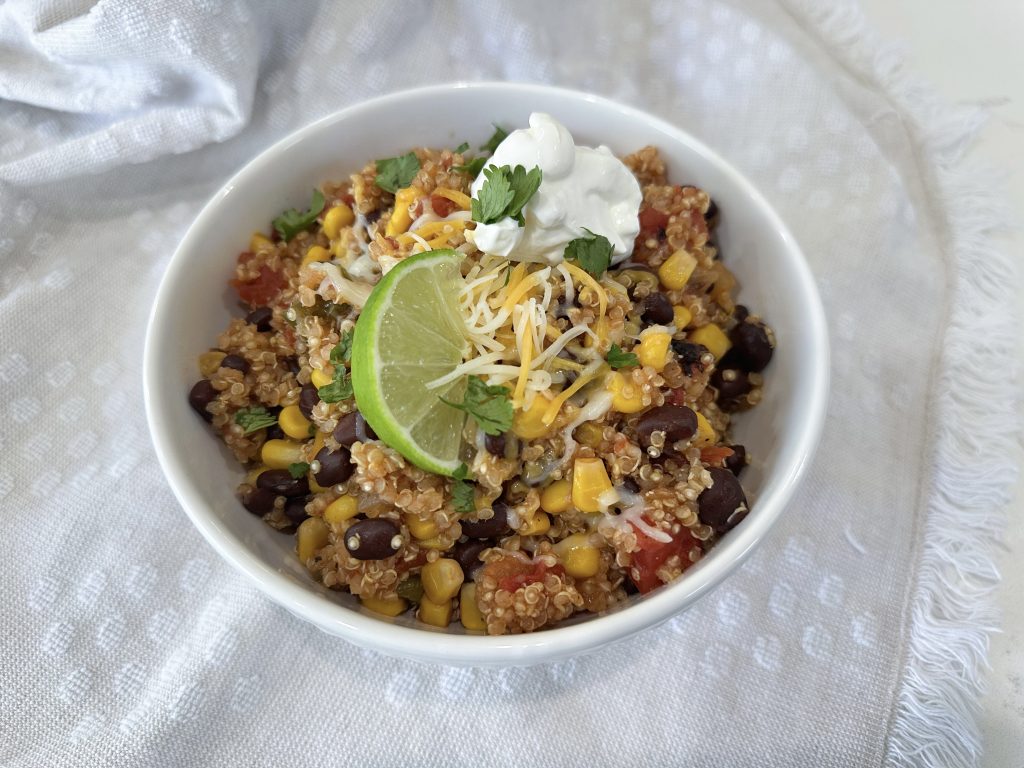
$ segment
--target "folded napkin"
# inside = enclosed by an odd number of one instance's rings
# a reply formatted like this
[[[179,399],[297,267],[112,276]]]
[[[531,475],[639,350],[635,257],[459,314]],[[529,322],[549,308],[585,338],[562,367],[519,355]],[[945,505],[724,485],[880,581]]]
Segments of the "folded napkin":
[[[1000,219],[987,183],[958,162],[981,116],[938,104],[864,27],[856,7],[797,0],[743,4],[708,0],[633,2],[276,3],[247,0],[133,3],[123,0],[0,3],[0,445],[1,561],[0,763],[11,766],[442,765],[950,766],[975,764],[980,748],[973,715],[993,614],[989,593],[998,580],[989,558],[1013,478],[1015,269],[987,238]],[[537,80],[594,91],[658,113],[712,145],[752,177],[792,227],[813,268],[829,315],[834,388],[822,447],[789,511],[744,568],[690,611],[629,641],[567,662],[524,669],[482,670],[426,666],[387,658],[322,634],[264,599],[205,544],[171,496],[151,449],[140,389],[143,332],[152,298],[171,253],[190,221],[231,172],[284,133],[342,106],[394,89],[455,79]]]

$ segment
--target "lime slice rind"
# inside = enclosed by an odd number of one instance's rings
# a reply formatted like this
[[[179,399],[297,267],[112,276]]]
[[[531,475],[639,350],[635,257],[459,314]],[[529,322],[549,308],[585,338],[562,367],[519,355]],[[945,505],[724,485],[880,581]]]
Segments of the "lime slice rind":
[[[359,410],[380,439],[418,467],[434,473],[451,475],[461,463],[462,432],[466,415],[440,401],[440,396],[458,402],[466,387],[463,379],[432,390],[425,384],[448,373],[463,361],[464,330],[457,303],[461,277],[459,266],[465,255],[449,249],[411,256],[397,265],[375,286],[356,323],[352,351],[352,382]]]

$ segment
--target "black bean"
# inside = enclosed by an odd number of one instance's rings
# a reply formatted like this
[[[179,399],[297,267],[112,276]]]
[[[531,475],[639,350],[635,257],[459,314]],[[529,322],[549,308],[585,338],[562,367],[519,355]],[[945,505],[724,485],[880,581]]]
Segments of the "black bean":
[[[220,367],[233,369],[242,372],[243,374],[248,372],[249,368],[248,362],[240,356],[235,354],[228,354],[221,360]]]
[[[737,325],[730,334],[730,339],[733,345],[731,351],[744,369],[750,372],[760,372],[767,366],[772,357],[773,349],[766,330],[762,324],[745,321]]]
[[[485,447],[488,452],[497,457],[504,457],[505,453],[506,443],[505,433],[497,435],[486,435],[485,440]]]
[[[705,220],[709,222],[713,221],[717,217],[719,213],[719,209],[716,202],[714,200],[710,200],[708,208],[704,215]]]
[[[387,558],[393,555],[401,548],[402,540],[399,528],[392,522],[385,519],[378,518],[358,520],[345,531],[345,546],[348,552],[355,558],[361,560],[378,560]]]
[[[319,395],[316,386],[311,383],[306,383],[301,389],[298,403],[301,413],[308,419],[312,419],[312,410],[320,401]]]
[[[258,488],[254,488],[242,497],[242,505],[252,514],[261,516],[272,511],[277,494],[269,490]]]
[[[266,440],[277,439],[284,439],[287,437],[279,424],[276,423],[266,428]]]
[[[650,409],[641,415],[637,423],[636,429],[641,445],[645,448],[652,446],[652,433],[659,432],[664,433],[664,442],[660,447],[663,452],[672,452],[672,445],[679,441],[686,441],[693,437],[697,429],[697,420],[695,412],[686,406],[672,405],[663,405]]]
[[[723,402],[737,399],[747,394],[751,388],[748,375],[745,371],[737,369],[716,369],[711,377],[711,384],[719,391],[719,397]]]
[[[674,319],[674,310],[672,305],[668,298],[662,292],[655,292],[644,298],[641,305],[641,316],[643,321],[647,324],[664,325],[668,325],[672,323]]]
[[[285,358],[281,361],[292,374],[297,376],[301,371],[301,364],[297,357],[292,356]]]
[[[742,471],[747,465],[747,454],[744,445],[733,445],[729,446],[733,450],[733,454],[724,460],[725,467],[731,471],[734,475],[739,476]]]
[[[713,467],[708,469],[713,481],[712,487],[704,490],[698,498],[699,516],[701,522],[712,527],[719,534],[726,532],[737,524],[747,515],[748,509],[744,493],[736,476],[729,469]]]
[[[218,393],[211,383],[208,379],[202,379],[195,384],[191,389],[188,396],[188,401],[191,406],[202,418],[208,422],[212,421],[213,415],[207,411],[206,406],[210,404],[216,398]]]
[[[290,498],[286,503],[283,511],[285,516],[296,526],[302,523],[308,516],[305,508],[308,501],[306,497]]]
[[[293,478],[289,470],[281,469],[271,469],[260,474],[257,480],[257,487],[275,492],[277,494],[289,497],[304,496],[309,494],[309,487],[306,475],[298,478]]]
[[[476,521],[466,520],[461,521],[462,534],[475,539],[488,539],[504,535],[510,532],[507,518],[508,506],[503,502],[499,500],[493,503],[492,507],[494,514],[489,519]]]
[[[628,492],[633,493],[637,493],[640,491],[640,487],[636,480],[629,476],[623,478],[622,485]]]
[[[701,360],[708,350],[702,345],[683,340],[672,340],[671,346],[684,373],[689,376],[693,376],[696,371],[702,371],[704,366]]]
[[[736,304],[734,309],[733,316],[738,322],[744,322],[749,315],[749,311],[747,307],[740,304]]]
[[[324,447],[316,455],[315,460],[320,463],[320,470],[315,473],[316,482],[321,486],[327,487],[345,482],[352,474],[354,468],[351,462],[351,453],[347,447],[341,446],[336,452]]]
[[[267,307],[258,307],[247,314],[245,319],[247,323],[256,326],[257,331],[262,332],[267,332],[271,330],[271,321],[273,313],[271,308]]]
[[[639,590],[633,582],[629,575],[623,580],[622,586],[627,596],[630,595],[638,594]]]
[[[343,446],[349,448],[357,441],[364,442],[368,440],[376,440],[377,436],[370,427],[359,411],[353,411],[341,417],[333,433],[334,439]]]
[[[496,545],[495,541],[468,539],[467,541],[456,543],[452,551],[452,556],[460,565],[467,579],[472,579],[475,573],[483,564],[479,557],[482,552]]]

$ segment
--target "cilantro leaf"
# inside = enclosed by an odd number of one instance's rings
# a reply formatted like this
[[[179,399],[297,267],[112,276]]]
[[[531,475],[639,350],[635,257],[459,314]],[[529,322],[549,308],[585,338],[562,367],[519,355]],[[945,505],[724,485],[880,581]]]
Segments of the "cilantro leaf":
[[[325,198],[319,189],[314,189],[310,207],[307,211],[301,212],[293,208],[285,211],[271,222],[274,228],[285,242],[289,241],[300,232],[305,230],[313,224],[325,205]]]
[[[488,152],[492,154],[501,142],[508,136],[508,132],[499,126],[495,124],[495,131],[485,144],[481,145],[480,149]]]
[[[456,403],[440,398],[443,402],[472,416],[483,431],[489,435],[498,435],[508,430],[512,425],[513,410],[508,389],[502,385],[491,386],[484,383],[483,379],[477,376],[469,376],[466,390],[462,403]]]
[[[585,230],[589,236],[580,237],[572,240],[567,245],[564,252],[564,259],[576,261],[580,267],[595,277],[599,277],[609,267],[613,248],[609,240],[604,236]]]
[[[375,161],[378,171],[375,181],[377,186],[394,194],[399,189],[408,186],[421,168],[421,164],[415,153],[411,151],[405,155]]]
[[[332,365],[337,366],[349,363],[351,358],[351,351],[353,336],[353,330],[347,330],[342,334],[339,342],[332,350],[329,358]]]
[[[469,478],[468,469],[463,462],[453,474],[452,491],[452,499],[455,510],[461,514],[469,514],[475,512],[475,489],[473,483],[467,482]]]
[[[525,226],[522,209],[538,190],[542,179],[542,172],[539,167],[535,167],[528,172],[523,166],[517,165],[510,173],[510,184],[514,193],[514,197],[507,210],[506,215],[517,220],[520,226]]]
[[[292,478],[297,479],[304,477],[308,472],[310,468],[309,464],[305,462],[298,462],[289,464],[288,470]]]
[[[469,175],[474,178],[480,173],[487,161],[485,157],[472,158],[466,165],[452,167],[452,171]]]
[[[542,179],[542,171],[538,166],[528,172],[521,164],[513,169],[506,165],[499,167],[490,166],[483,169],[485,181],[478,193],[478,197],[471,199],[472,219],[480,224],[490,224],[508,216],[517,220],[520,226],[525,225],[521,210],[537,191]]]
[[[350,377],[348,372],[343,366],[339,365],[335,367],[333,381],[329,384],[318,388],[318,395],[321,400],[328,403],[334,403],[353,397],[353,389]]]
[[[493,166],[483,169],[485,181],[479,192],[477,197],[472,199],[471,208],[473,220],[483,224],[493,223],[504,217],[505,212],[515,195],[511,187],[507,165],[497,169]]]
[[[466,152],[470,147],[469,142],[464,141],[457,147],[453,151],[454,154],[460,154]]]
[[[639,362],[637,355],[633,353],[626,353],[616,344],[612,344],[606,357],[607,362],[614,369],[637,366]]]
[[[234,422],[242,427],[246,435],[259,430],[273,425],[277,423],[277,418],[272,414],[263,406],[256,406],[240,409],[234,414]]]

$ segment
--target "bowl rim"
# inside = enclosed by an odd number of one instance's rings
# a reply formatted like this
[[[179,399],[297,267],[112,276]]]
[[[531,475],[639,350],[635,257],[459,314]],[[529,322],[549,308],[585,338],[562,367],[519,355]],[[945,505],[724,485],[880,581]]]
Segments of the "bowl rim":
[[[675,616],[734,572],[773,528],[809,465],[823,430],[829,390],[829,349],[825,314],[810,268],[790,230],[760,192],[743,174],[701,141],[660,117],[602,96],[550,85],[483,81],[449,83],[399,90],[345,107],[297,129],[261,151],[233,175],[202,208],[171,257],[161,279],[147,324],[143,361],[143,391],[148,424],[158,460],[173,493],[197,529],[221,557],[247,576],[265,596],[325,631],[362,646],[392,655],[449,664],[490,665],[529,664],[568,658],[626,638]],[[795,291],[806,309],[808,341],[802,353],[810,359],[807,376],[808,397],[790,460],[772,473],[779,479],[774,494],[758,498],[758,512],[717,546],[717,557],[632,605],[579,623],[526,634],[497,636],[451,634],[441,630],[404,626],[384,621],[325,598],[274,569],[209,513],[202,495],[175,454],[174,425],[157,400],[155,387],[161,371],[159,350],[173,324],[172,285],[190,263],[189,254],[199,249],[199,237],[224,200],[251,176],[258,176],[272,157],[328,128],[403,100],[427,97],[454,90],[472,92],[497,91],[524,96],[542,94],[591,103],[657,129],[713,164],[758,208],[781,238],[792,262]]]

